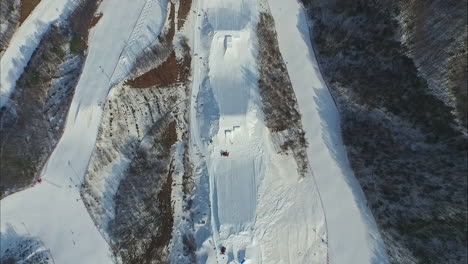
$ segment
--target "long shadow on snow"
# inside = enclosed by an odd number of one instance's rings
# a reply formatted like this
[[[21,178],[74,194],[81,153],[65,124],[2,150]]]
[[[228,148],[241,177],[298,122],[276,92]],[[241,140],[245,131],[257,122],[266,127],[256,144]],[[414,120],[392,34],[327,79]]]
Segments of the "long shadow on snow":
[[[347,184],[351,189],[360,213],[367,226],[372,228],[366,237],[371,241],[380,241],[380,235],[374,218],[369,208],[363,204],[366,199],[359,183],[355,177],[350,165],[342,140],[340,118],[337,107],[330,93],[330,89],[323,78],[319,63],[316,58],[316,54],[311,42],[310,33],[306,16],[303,9],[297,16],[297,26],[302,38],[308,47],[305,56],[310,57],[311,61],[315,63],[314,68],[315,72],[310,74],[315,74],[325,86],[324,88],[316,87],[318,88],[311,87],[315,92],[314,101],[317,107],[321,121],[322,138],[328,150],[335,162],[339,167],[344,177]],[[380,246],[380,243],[373,243],[371,259],[372,263],[380,263],[381,259],[386,259],[386,253],[384,248]]]

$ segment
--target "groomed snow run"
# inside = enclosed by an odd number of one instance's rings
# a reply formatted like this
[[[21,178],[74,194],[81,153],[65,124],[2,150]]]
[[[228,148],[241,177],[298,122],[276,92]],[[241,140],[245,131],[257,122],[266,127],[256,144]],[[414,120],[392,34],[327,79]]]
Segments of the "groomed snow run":
[[[79,192],[92,150],[94,146],[102,112],[102,108],[110,88],[128,74],[128,67],[144,47],[139,47],[138,43],[148,43],[140,39],[155,40],[160,32],[166,17],[166,0],[151,0],[104,0],[99,9],[104,15],[94,29],[89,44],[88,55],[73,98],[62,138],[42,171],[42,182],[29,189],[10,195],[2,200],[0,211],[1,220],[0,230],[2,234],[13,229],[15,233],[39,239],[52,255],[55,263],[59,264],[80,263],[86,264],[95,263],[104,264],[113,262],[110,249],[91,219],[81,199]],[[31,15],[31,19],[22,26],[41,27],[42,11],[56,7],[50,4],[61,1],[43,1]],[[6,250],[10,242],[2,236],[1,249]],[[9,48],[17,49],[12,43]],[[22,42],[14,43],[20,47]]]
[[[39,44],[44,34],[46,33],[50,26],[62,17],[66,17],[76,5],[78,1],[74,0],[42,0],[35,8],[34,10],[15,32],[6,50],[1,59],[0,64],[1,73],[0,76],[0,108],[4,106],[8,101],[11,94],[15,90],[16,82],[22,74],[34,51]]]
[[[285,1],[281,0],[268,0],[269,5],[275,22],[281,54],[287,63],[287,69],[291,79],[302,117],[303,126],[309,146],[307,151],[309,159],[323,202],[328,228],[329,263],[338,264],[358,263],[362,264],[371,263],[388,263],[388,258],[378,230],[373,217],[366,203],[364,195],[350,167],[342,141],[338,111],[323,79],[311,45],[307,19],[304,10],[298,0]]]

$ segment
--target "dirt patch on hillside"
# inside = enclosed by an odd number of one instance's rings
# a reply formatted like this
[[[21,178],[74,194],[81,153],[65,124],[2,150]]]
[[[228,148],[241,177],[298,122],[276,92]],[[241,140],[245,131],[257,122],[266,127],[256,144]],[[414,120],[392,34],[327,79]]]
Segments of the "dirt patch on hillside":
[[[192,0],[180,0],[178,12],[178,30],[180,30],[183,26],[187,18],[189,12],[191,8]]]
[[[136,78],[135,79],[126,81],[125,85],[126,84],[133,88],[146,88],[154,86],[159,86],[166,87],[171,86],[177,83],[178,77],[178,65],[176,57],[175,52],[172,52],[168,58],[159,66]]]
[[[162,87],[170,87],[180,83],[185,83],[188,79],[190,75],[190,70],[191,58],[188,45],[184,42],[181,44],[185,50],[183,58],[179,60],[177,59],[175,51],[172,51],[168,58],[160,65],[153,69],[134,79],[126,81],[125,84],[133,88],[147,88],[155,86]]]
[[[165,34],[164,41],[166,45],[170,45],[172,42],[174,38],[176,29],[175,28],[175,8],[174,4],[170,3],[171,6],[168,20],[169,22],[169,27],[166,33]]]
[[[97,14],[92,18],[89,26],[89,31],[92,28],[99,22],[103,15],[102,13],[99,13]]]
[[[29,15],[41,1],[42,0],[21,0],[20,17],[19,23],[21,24],[22,23],[26,20]]]

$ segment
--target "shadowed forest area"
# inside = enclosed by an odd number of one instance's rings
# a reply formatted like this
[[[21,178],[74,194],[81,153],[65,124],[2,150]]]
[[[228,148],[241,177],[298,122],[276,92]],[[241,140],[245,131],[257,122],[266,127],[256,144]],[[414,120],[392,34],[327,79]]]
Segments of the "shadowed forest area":
[[[460,9],[466,1],[412,1],[412,9],[406,1],[325,1],[303,0],[312,23],[311,36],[325,79],[330,87],[339,107],[343,137],[351,164],[364,192],[381,231],[392,263],[463,263],[467,261],[467,162],[466,103],[466,9]],[[445,29],[442,23],[450,24],[451,30]]]

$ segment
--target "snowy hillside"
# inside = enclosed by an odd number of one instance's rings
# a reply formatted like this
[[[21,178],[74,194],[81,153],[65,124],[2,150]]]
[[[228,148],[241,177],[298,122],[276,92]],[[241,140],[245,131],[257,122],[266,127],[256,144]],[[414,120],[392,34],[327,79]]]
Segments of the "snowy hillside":
[[[363,191],[348,160],[349,153],[342,140],[340,109],[324,79],[311,39],[312,25],[301,1],[263,0],[46,0],[35,2],[9,0],[3,5],[13,12],[0,14],[7,21],[1,24],[1,83],[0,120],[2,173],[0,187],[0,263],[117,263],[130,264],[153,263],[265,264],[274,263],[307,264],[390,263],[386,248]]]

